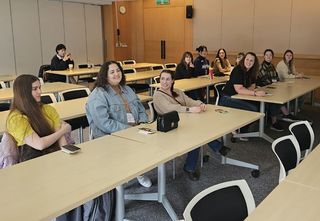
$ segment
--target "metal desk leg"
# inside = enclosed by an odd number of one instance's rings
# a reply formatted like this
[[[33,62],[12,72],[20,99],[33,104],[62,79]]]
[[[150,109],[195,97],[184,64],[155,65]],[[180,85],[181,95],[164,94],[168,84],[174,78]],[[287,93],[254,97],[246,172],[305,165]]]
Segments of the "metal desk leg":
[[[295,99],[295,104],[294,111],[294,115],[297,115],[298,111],[298,99],[300,97],[298,97],[296,98]]]
[[[208,85],[206,88],[206,96],[207,104],[209,104],[210,93],[210,89]]]
[[[314,93],[315,95],[314,90],[312,90],[310,95],[311,97],[311,106],[314,106]]]

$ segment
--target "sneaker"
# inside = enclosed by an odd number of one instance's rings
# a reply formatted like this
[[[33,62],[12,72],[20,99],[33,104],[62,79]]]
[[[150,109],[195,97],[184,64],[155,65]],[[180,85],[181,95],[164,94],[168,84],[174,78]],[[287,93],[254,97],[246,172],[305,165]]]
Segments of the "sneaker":
[[[228,151],[229,153],[231,149],[229,147],[223,146],[222,146],[219,151],[219,152],[222,156],[226,156],[228,153]]]
[[[150,178],[144,175],[140,176],[138,176],[137,179],[140,185],[142,185],[144,187],[148,188],[152,186],[152,182],[151,182]]]
[[[198,170],[197,169],[193,171],[189,171],[185,169],[185,167],[182,169],[188,174],[188,178],[192,181],[198,181],[200,177],[200,171]]]
[[[301,120],[299,119],[293,115],[291,114],[287,114],[289,115],[284,115],[282,116],[282,120],[288,122],[296,122]]]
[[[281,132],[279,131],[284,131],[284,128],[278,123],[280,122],[278,122],[274,123],[273,125],[271,125],[270,129],[276,131]]]

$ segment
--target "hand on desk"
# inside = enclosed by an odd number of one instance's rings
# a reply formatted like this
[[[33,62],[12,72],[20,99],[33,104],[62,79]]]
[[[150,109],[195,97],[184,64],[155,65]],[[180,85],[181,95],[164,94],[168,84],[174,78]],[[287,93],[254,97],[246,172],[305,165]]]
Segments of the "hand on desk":
[[[261,97],[266,96],[266,92],[261,90],[257,90],[256,92],[255,90],[255,96],[260,96]]]

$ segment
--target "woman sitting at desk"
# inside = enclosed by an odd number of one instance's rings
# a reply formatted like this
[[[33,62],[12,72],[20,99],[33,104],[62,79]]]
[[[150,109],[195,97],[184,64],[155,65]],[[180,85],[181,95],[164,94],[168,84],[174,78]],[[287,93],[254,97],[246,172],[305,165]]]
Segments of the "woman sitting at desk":
[[[239,99],[232,98],[231,96],[238,94],[242,95],[257,96],[265,96],[266,94],[264,91],[256,89],[256,77],[258,70],[259,66],[258,59],[255,53],[249,51],[240,62],[241,63],[234,68],[231,73],[230,78],[223,89],[219,104],[224,106],[246,110],[251,111],[258,111],[258,103],[256,102]],[[243,132],[247,132],[248,126],[242,128]]]
[[[180,62],[177,66],[176,70],[175,71],[174,77],[176,80],[180,79],[196,77],[198,76],[195,73],[195,67],[193,63],[193,56],[191,52],[185,51],[187,52],[184,52]]]
[[[147,122],[148,118],[144,108],[140,100],[130,87],[126,85],[125,75],[122,68],[118,62],[110,61],[103,64],[98,74],[95,88],[89,96],[86,106],[86,112],[88,121],[94,138],[97,138],[138,124]],[[140,184],[145,187],[150,187],[152,184],[150,179],[145,176],[138,176],[137,178]]]
[[[13,137],[16,140],[20,150],[20,161],[25,161],[31,159],[59,150],[61,146],[67,144],[64,135],[71,131],[71,126],[68,124],[60,120],[59,116],[55,109],[50,105],[44,104],[41,103],[41,85],[39,79],[32,75],[20,75],[14,82],[13,88],[14,96],[10,113],[7,119],[6,125],[8,131]]]
[[[231,65],[228,59],[227,60],[227,55],[225,49],[221,48],[222,49],[219,49],[216,55],[216,57],[213,63],[214,72],[215,76],[224,76],[227,71],[228,73],[231,69]]]
[[[206,105],[198,100],[194,100],[185,95],[182,91],[173,88],[174,82],[174,72],[169,70],[163,70],[160,74],[160,86],[159,90],[155,91],[153,96],[154,106],[157,113],[162,114],[172,111],[192,113],[198,113],[202,112],[206,110]],[[199,180],[200,172],[196,168],[199,152],[199,148],[198,148],[189,152],[184,167],[184,171],[188,173],[189,179],[194,180]],[[230,150],[230,148],[223,146],[219,141],[215,140],[207,144],[215,151],[219,151],[221,155],[226,155]]]

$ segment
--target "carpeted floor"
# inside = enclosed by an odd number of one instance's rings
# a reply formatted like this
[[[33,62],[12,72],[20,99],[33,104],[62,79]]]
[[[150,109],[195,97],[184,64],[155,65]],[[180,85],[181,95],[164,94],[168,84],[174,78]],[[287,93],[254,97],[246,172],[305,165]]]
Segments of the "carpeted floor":
[[[257,205],[274,189],[278,182],[279,169],[279,165],[277,160],[271,149],[271,144],[260,138],[251,138],[248,142],[237,141],[236,143],[231,143],[229,138],[226,145],[232,149],[229,153],[228,157],[249,162],[260,166],[260,177],[254,179],[251,175],[251,169],[242,168],[230,165],[225,165],[221,164],[221,157],[217,154],[210,151],[210,157],[209,162],[205,163],[201,171],[201,176],[199,181],[190,181],[185,173],[182,169],[184,162],[185,156],[176,159],[176,178],[172,179],[172,162],[166,163],[167,177],[167,196],[179,218],[183,219],[182,214],[186,205],[197,193],[210,186],[227,181],[241,179],[245,179],[249,185],[254,196],[255,201]],[[125,218],[132,220],[147,221],[167,221],[171,220],[164,208],[159,202],[137,201],[126,201],[126,214]],[[309,105],[305,105],[297,117],[310,119],[314,122],[312,126],[315,132],[315,145],[319,143],[320,120],[319,116],[319,107],[312,107]],[[126,193],[132,193],[153,192],[157,190],[157,170],[155,169],[146,174],[152,179],[153,185],[151,188],[147,188],[141,187],[135,179],[125,185]],[[283,132],[275,132],[269,129],[269,125],[266,129],[266,133],[273,138],[277,138],[289,134],[288,127],[289,123],[282,122],[280,123],[287,129]],[[257,124],[250,129],[257,128]]]

